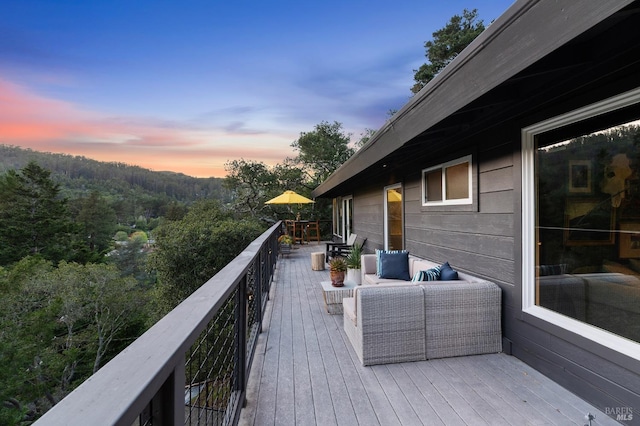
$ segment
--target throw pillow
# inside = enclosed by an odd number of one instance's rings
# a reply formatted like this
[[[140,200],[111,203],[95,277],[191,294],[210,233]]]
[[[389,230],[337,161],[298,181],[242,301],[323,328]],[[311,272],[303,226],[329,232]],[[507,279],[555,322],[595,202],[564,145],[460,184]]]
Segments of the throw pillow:
[[[440,279],[441,270],[440,266],[436,266],[436,267],[421,271],[416,272],[412,280],[413,282],[426,281],[436,281]]]
[[[376,275],[380,277],[381,277],[381,269],[380,254],[383,253],[388,253],[392,254],[399,253],[409,253],[405,250],[385,250],[377,249],[375,250],[376,256]]]
[[[447,261],[441,266],[440,279],[440,280],[447,281],[454,280],[458,280],[458,275],[457,271],[453,270]]]
[[[399,279],[407,281],[411,279],[409,272],[408,252],[402,252],[394,253],[382,252],[380,255],[380,277],[390,279]]]

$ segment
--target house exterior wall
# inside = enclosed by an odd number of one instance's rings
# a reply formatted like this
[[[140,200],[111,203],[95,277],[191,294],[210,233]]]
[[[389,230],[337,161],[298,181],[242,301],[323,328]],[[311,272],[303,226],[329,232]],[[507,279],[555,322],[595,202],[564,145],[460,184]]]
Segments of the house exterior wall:
[[[620,346],[621,338],[585,321],[582,328],[537,314],[528,305],[534,272],[524,275],[534,254],[544,251],[525,239],[533,225],[523,228],[537,212],[522,210],[534,182],[522,183],[528,163],[523,162],[523,129],[640,88],[640,43],[636,32],[640,21],[640,1],[631,4],[586,2],[579,7],[590,8],[587,14],[571,13],[565,17],[584,23],[587,16],[600,23],[575,28],[569,44],[558,43],[517,74],[486,90],[461,108],[459,93],[471,94],[480,82],[484,85],[498,72],[514,64],[505,52],[512,39],[501,33],[483,41],[489,46],[500,40],[498,52],[471,51],[464,59],[485,57],[482,63],[466,62],[450,72],[422,97],[417,97],[380,131],[377,137],[321,187],[316,191],[319,196],[353,195],[353,231],[367,240],[365,251],[371,252],[384,246],[384,187],[400,183],[403,188],[404,247],[415,255],[439,262],[447,261],[457,269],[496,282],[503,290],[502,314],[505,352],[514,355],[611,415],[621,412],[633,415],[624,419],[626,424],[640,424],[640,351],[632,339]],[[468,155],[473,155],[473,206],[423,206],[421,200],[422,170]],[[548,37],[556,44],[556,30],[537,30],[560,17],[567,6],[578,7],[572,2],[541,1],[516,3],[522,7],[535,6],[522,17],[510,22],[520,35],[532,33],[521,46],[528,61],[531,48],[538,49]],[[624,120],[638,120],[639,104],[622,114],[636,114]],[[625,8],[609,18],[604,6]],[[622,113],[608,111],[610,118],[603,118],[603,130],[612,124],[606,121]],[[559,217],[566,213],[563,201],[556,205]],[[567,25],[557,22],[549,28],[565,31]],[[613,319],[619,318],[626,313],[615,307]],[[495,58],[509,58],[496,67]],[[599,311],[600,316],[607,316],[609,311]],[[562,6],[562,13],[551,9]],[[484,70],[491,75],[482,77]],[[453,79],[460,72],[460,80]]]
[[[400,182],[403,186],[405,248],[417,256],[440,262],[447,261],[455,268],[494,282],[503,289],[503,311],[504,351],[526,362],[580,396],[600,407],[603,411],[634,407],[640,419],[640,363],[557,326],[526,315],[522,311],[521,259],[522,255],[521,184],[520,146],[522,127],[537,121],[542,116],[535,114],[477,137],[481,144],[471,143],[460,151],[462,155],[473,153],[476,180],[474,186],[478,193],[476,211],[451,211],[446,208],[434,209],[421,205],[421,170],[411,170],[404,176],[397,176],[391,181],[381,181],[353,192],[354,208],[354,232],[367,240],[366,251],[371,252],[384,246],[383,226],[384,186]],[[425,168],[452,158],[432,158],[433,164],[424,164]],[[576,104],[548,111],[544,116],[555,114]]]

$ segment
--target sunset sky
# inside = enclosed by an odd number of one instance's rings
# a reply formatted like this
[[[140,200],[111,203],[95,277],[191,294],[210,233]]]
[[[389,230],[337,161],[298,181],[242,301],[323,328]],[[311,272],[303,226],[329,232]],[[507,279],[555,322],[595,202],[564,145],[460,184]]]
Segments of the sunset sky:
[[[424,45],[434,31],[444,26],[453,15],[476,7],[486,26],[511,6],[512,0],[421,0],[373,0],[273,1],[167,0],[6,0],[0,8],[0,143],[41,151],[79,155],[102,161],[116,161],[157,170],[169,170],[199,177],[224,176],[224,164],[230,160],[243,158],[273,165],[295,155],[290,143],[322,121],[339,121],[356,141],[366,128],[379,129],[387,118],[387,110],[398,109],[409,100],[414,70],[426,61]]]

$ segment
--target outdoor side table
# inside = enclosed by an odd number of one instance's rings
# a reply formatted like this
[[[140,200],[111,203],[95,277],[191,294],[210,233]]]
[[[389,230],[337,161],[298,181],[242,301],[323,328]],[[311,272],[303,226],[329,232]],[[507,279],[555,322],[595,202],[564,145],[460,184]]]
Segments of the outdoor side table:
[[[345,281],[343,287],[335,287],[331,285],[331,281],[322,281],[321,283],[325,305],[328,313],[333,315],[338,314],[343,314],[343,309],[342,300],[346,297],[353,297],[353,291],[356,286],[355,282],[349,281]]]
[[[314,252],[312,253],[311,254],[311,260],[312,270],[317,271],[324,270],[325,258],[325,253],[323,252]]]

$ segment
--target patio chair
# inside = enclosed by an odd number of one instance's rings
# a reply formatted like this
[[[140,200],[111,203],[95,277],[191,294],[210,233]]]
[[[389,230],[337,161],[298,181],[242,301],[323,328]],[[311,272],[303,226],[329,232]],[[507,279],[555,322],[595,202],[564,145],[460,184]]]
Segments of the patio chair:
[[[352,233],[348,238],[346,243],[332,242],[326,242],[326,254],[327,262],[332,258],[337,256],[346,257],[351,250],[357,239],[357,234]],[[366,241],[366,238],[362,244],[363,246]]]
[[[309,243],[311,239],[314,239],[318,241],[316,242],[320,242],[320,236],[319,221],[317,220],[315,221],[311,221],[307,224],[306,229],[306,239]]]

